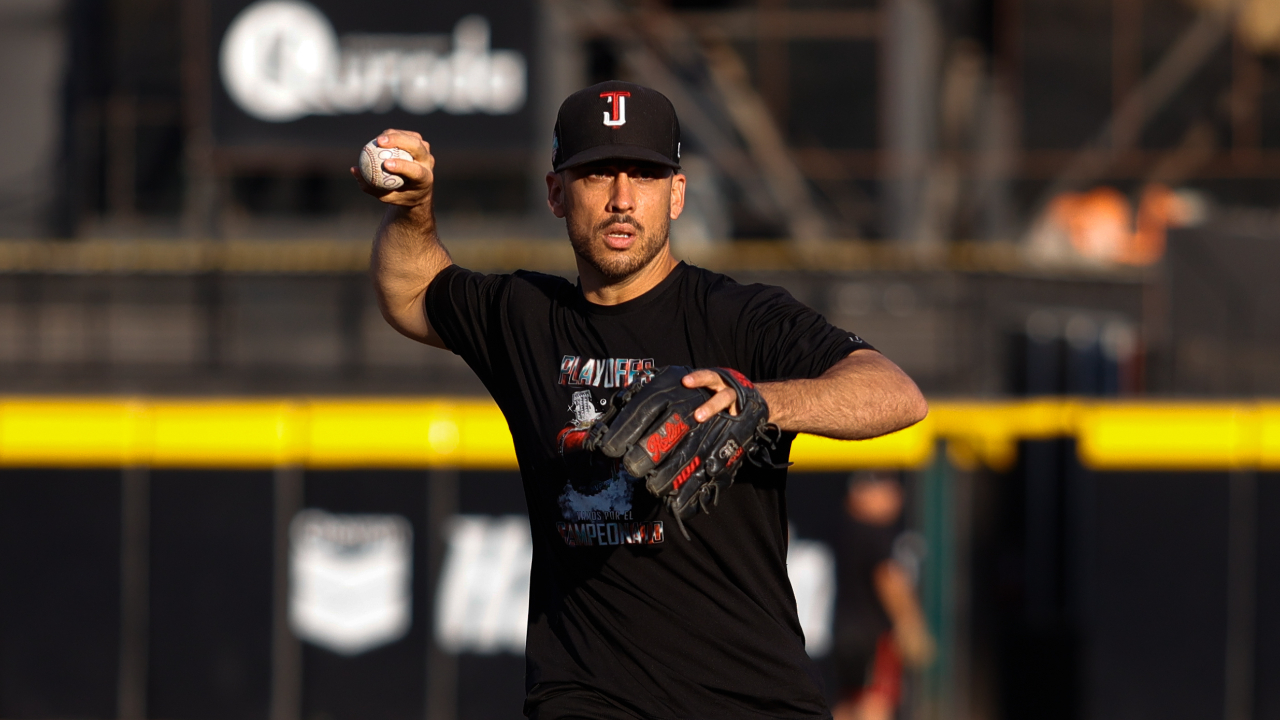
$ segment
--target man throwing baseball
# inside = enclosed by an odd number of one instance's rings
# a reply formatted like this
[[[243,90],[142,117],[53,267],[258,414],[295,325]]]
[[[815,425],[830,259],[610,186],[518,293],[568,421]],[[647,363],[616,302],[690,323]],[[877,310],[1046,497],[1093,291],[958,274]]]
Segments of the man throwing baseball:
[[[669,100],[652,89],[614,80],[578,91],[559,109],[547,182],[549,207],[565,224],[577,260],[578,282],[531,272],[488,276],[456,267],[437,237],[432,207],[434,159],[419,134],[389,129],[376,140],[379,147],[403,149],[413,160],[387,160],[383,169],[405,178],[403,187],[390,191],[361,184],[389,206],[374,242],[371,265],[380,306],[390,325],[415,340],[458,353],[480,377],[506,415],[515,443],[532,526],[533,556],[528,625],[525,715],[538,720],[830,718],[817,671],[806,654],[787,568],[786,459],[795,432],[847,439],[871,438],[922,420],[927,404],[910,378],[856,335],[836,328],[778,287],[750,285],[675,260],[668,244],[669,223],[681,215],[685,194],[678,121]]]

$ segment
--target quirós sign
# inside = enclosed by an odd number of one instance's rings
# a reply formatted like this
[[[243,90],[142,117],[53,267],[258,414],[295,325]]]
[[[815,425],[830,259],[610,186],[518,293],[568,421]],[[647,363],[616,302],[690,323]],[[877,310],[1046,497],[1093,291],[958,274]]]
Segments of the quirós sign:
[[[405,4],[381,2],[354,4],[331,0],[262,0],[212,4],[213,135],[220,147],[356,148],[386,126],[417,130],[444,148],[495,150],[528,148],[532,136],[529,90],[533,52],[533,6],[526,0],[476,0]]]

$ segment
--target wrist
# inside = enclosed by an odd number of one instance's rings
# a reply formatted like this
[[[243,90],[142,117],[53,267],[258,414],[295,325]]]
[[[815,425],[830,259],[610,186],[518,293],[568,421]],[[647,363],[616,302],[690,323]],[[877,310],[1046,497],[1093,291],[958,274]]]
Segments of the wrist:
[[[431,195],[427,194],[420,202],[410,205],[391,205],[390,209],[399,216],[416,221],[423,221],[435,218],[434,217],[433,205]]]
[[[779,382],[756,383],[756,389],[764,400],[769,412],[768,422],[778,426],[781,430],[788,430],[787,423],[789,419],[785,410],[783,383]]]
[[[434,233],[436,223],[432,204],[429,196],[422,202],[415,205],[388,205],[385,222],[389,224],[407,225],[429,233]]]

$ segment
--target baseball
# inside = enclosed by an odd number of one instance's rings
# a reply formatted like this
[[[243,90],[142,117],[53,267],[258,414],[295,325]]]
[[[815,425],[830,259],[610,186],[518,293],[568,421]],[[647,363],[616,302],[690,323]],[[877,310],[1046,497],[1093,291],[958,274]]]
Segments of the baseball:
[[[383,167],[383,163],[388,159],[413,160],[412,156],[406,151],[396,148],[385,148],[378,146],[375,139],[362,148],[358,166],[363,179],[372,186],[389,190],[394,190],[403,186],[404,181],[401,176],[387,172]]]

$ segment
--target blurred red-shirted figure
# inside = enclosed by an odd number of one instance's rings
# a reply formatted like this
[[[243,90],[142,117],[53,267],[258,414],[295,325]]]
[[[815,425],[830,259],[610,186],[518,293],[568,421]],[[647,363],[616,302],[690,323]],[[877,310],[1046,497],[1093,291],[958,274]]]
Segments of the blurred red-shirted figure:
[[[893,473],[858,473],[851,479],[846,497],[846,512],[838,558],[835,652],[841,697],[833,712],[835,720],[891,720],[901,700],[902,666],[921,667],[928,664],[934,656],[934,642],[928,630],[909,573],[893,556],[893,544],[901,529],[903,490]]]

